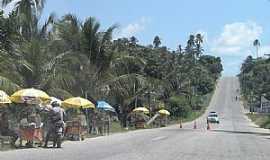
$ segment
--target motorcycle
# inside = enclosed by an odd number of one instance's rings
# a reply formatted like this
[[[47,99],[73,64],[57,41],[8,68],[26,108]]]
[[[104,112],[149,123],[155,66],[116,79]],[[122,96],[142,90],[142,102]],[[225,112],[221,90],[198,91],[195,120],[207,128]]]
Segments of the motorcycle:
[[[64,125],[62,121],[59,121],[55,123],[54,130],[54,134],[53,147],[61,148],[62,140],[64,133]]]

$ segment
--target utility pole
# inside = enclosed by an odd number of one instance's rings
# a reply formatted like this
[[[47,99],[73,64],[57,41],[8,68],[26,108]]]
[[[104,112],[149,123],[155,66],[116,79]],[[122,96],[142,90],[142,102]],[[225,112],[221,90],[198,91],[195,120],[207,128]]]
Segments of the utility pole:
[[[151,116],[152,111],[151,104],[151,93],[152,92],[148,91],[148,104],[150,112],[150,118]]]
[[[136,83],[134,81],[134,89],[135,101],[135,108],[137,108],[137,101],[136,88]]]

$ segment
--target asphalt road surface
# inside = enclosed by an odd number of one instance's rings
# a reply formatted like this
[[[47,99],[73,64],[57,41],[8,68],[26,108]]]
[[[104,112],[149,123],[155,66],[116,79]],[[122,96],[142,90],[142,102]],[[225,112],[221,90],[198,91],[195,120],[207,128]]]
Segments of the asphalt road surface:
[[[238,95],[237,90],[239,86],[237,79],[230,77],[220,79],[207,112],[212,111],[218,112],[220,119],[220,125],[211,124],[211,130],[206,130],[206,114],[196,120],[198,129],[193,129],[194,122],[184,124],[181,130],[178,125],[157,129],[141,130],[125,133],[114,134],[110,136],[88,139],[82,142],[65,142],[62,149],[30,149],[0,152],[0,160],[50,160],[54,159],[59,160],[83,160],[87,159],[98,160],[226,160],[270,160],[270,134],[269,130],[261,129],[257,127],[244,115],[244,110],[240,102],[235,100],[235,96]]]

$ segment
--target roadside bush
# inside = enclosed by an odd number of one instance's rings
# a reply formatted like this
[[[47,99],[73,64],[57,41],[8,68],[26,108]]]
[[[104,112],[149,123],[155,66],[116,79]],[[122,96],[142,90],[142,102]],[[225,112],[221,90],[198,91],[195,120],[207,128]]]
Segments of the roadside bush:
[[[202,96],[192,96],[191,101],[192,110],[201,110],[202,106],[202,101],[203,103],[202,98]]]
[[[171,113],[171,116],[176,117],[180,117],[184,118],[188,117],[188,116],[191,112],[192,110],[189,104],[187,99],[183,96],[174,96],[169,99],[169,104],[168,109]]]

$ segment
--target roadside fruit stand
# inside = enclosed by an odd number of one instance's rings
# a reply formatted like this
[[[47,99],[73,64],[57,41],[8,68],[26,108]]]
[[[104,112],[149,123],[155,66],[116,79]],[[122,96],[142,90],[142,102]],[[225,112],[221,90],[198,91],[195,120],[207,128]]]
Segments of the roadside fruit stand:
[[[135,119],[135,128],[137,129],[141,129],[145,128],[145,124],[147,120],[146,121],[147,117],[146,119],[146,114],[149,114],[149,110],[147,108],[143,107],[137,107],[139,108],[135,108],[132,112],[134,113]]]
[[[34,114],[28,115],[20,121],[19,132],[20,144],[21,146],[23,141],[27,141],[27,145],[33,146],[34,142],[36,142],[40,145],[42,145],[43,139],[43,135],[44,131],[43,129],[43,125],[38,114],[32,113]],[[29,106],[38,105],[46,101],[50,101],[50,99],[51,99],[49,95],[43,91],[37,89],[31,88],[27,88],[29,89],[23,89],[18,91],[13,94],[10,98],[13,102],[18,103],[25,104],[28,109],[32,108]]]
[[[170,112],[164,109],[159,110],[158,112],[160,116],[158,119],[159,121],[160,126],[163,127],[167,126],[168,117],[170,114]]]
[[[97,108],[99,112],[100,110],[100,114],[102,123],[101,129],[102,127],[102,132],[103,134],[107,134],[107,136],[110,132],[111,126],[111,116],[116,113],[115,109],[108,103],[104,101],[97,101]]]
[[[84,115],[81,113],[71,120],[66,122],[66,126],[65,135],[68,139],[75,140],[84,140],[85,136],[87,133],[87,124],[85,115]],[[64,101],[63,101],[62,105],[67,109],[72,109],[79,110],[92,108],[93,110],[95,107],[95,105],[93,103],[86,99],[79,97],[72,97],[74,98],[70,98]]]

